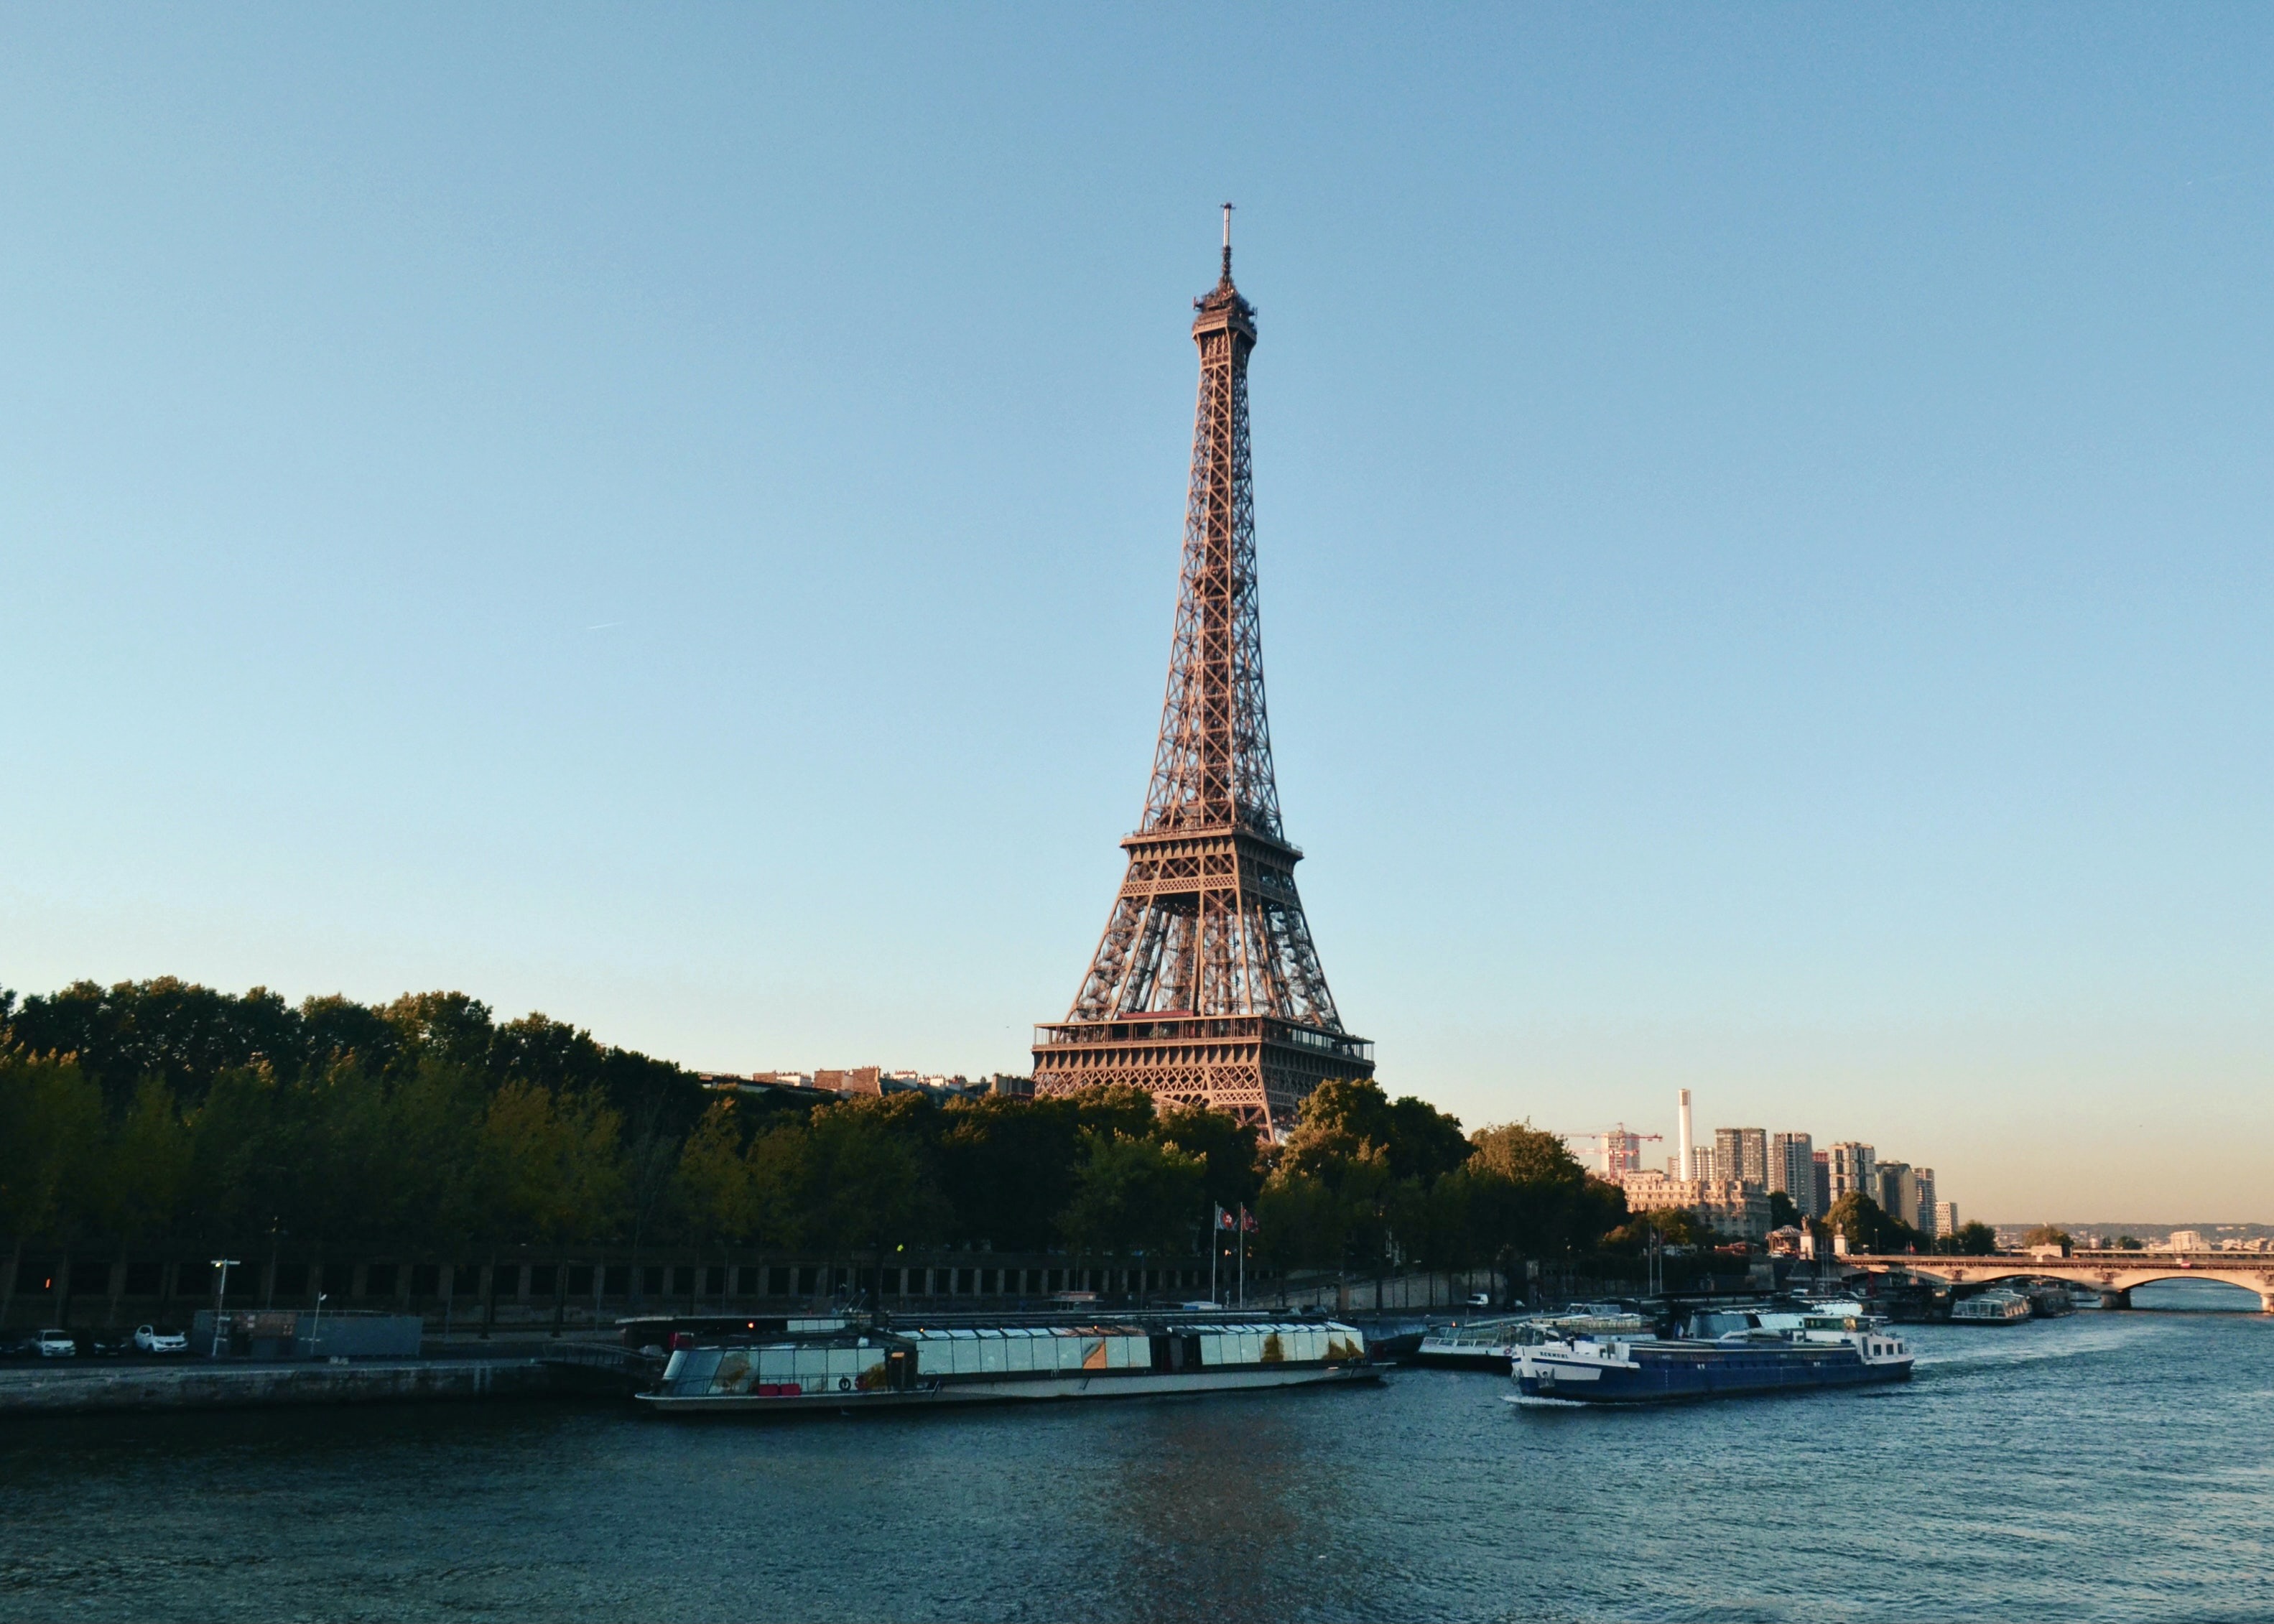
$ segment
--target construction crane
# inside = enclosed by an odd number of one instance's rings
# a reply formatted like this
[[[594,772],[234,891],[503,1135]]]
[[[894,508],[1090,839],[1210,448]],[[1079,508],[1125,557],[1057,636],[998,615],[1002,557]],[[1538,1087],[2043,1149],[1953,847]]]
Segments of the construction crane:
[[[1642,1133],[1628,1129],[1622,1122],[1610,1129],[1560,1135],[1568,1141],[1590,1140],[1599,1141],[1598,1169],[1605,1177],[1615,1178],[1623,1173],[1641,1171],[1640,1145],[1643,1140],[1663,1141],[1662,1133]]]

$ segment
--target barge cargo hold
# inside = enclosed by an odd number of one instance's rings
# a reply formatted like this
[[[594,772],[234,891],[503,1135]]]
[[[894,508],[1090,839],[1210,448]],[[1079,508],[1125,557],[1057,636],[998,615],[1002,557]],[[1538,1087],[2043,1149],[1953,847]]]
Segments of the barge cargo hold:
[[[957,1403],[1104,1398],[1281,1389],[1379,1380],[1360,1331],[1339,1322],[1199,1322],[1130,1319],[1088,1324],[1039,1323],[892,1327],[851,1324],[826,1332],[761,1334],[704,1342],[681,1334],[654,1389],[634,1396],[655,1413],[678,1415],[828,1413]]]

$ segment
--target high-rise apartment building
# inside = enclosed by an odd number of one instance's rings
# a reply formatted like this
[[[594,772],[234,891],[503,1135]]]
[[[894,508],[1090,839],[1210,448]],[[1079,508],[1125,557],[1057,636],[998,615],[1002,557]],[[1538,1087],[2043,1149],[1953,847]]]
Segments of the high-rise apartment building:
[[[1906,1219],[1931,1239],[1943,1232],[1937,1226],[1936,1212],[1937,1205],[1934,1173],[1931,1168],[1912,1168],[1905,1177],[1904,1198],[1909,1211],[1916,1215]]]
[[[1828,1151],[1829,1199],[1834,1204],[1849,1192],[1858,1192],[1877,1202],[1879,1195],[1876,1180],[1876,1157],[1873,1146],[1845,1140],[1833,1145]]]
[[[1909,1224],[1913,1222],[1904,1206],[1904,1181],[1910,1169],[1907,1162],[1891,1160],[1875,1162],[1867,1192],[1884,1212],[1899,1222]]]
[[[1819,1217],[1828,1214],[1831,1203],[1829,1175],[1829,1153],[1823,1151],[1811,1152],[1811,1178],[1814,1195],[1813,1214]]]
[[[1715,1131],[1714,1163],[1720,1177],[1758,1184],[1766,1189],[1770,1185],[1766,1131],[1756,1128],[1722,1128]]]
[[[1768,1144],[1767,1182],[1770,1191],[1786,1192],[1803,1216],[1821,1216],[1815,1200],[1812,1141],[1809,1134],[1787,1132],[1772,1135]]]
[[[1720,1167],[1716,1149],[1698,1144],[1691,1151],[1693,1178],[1698,1181],[1714,1181],[1726,1177]]]
[[[1934,1205],[1936,1225],[1935,1233],[1938,1237],[1955,1235],[1959,1227],[1958,1211],[1954,1201],[1938,1200]]]

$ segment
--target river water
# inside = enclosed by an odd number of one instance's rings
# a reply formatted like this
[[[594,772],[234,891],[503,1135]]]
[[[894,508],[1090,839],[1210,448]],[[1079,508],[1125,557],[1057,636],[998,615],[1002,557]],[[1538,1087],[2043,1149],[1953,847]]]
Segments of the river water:
[[[2186,1285],[2137,1293],[2165,1307],[2000,1327],[1907,1327],[1921,1365],[1908,1387],[1630,1411],[1511,1407],[1504,1379],[1405,1369],[1378,1387],[1273,1397],[1121,1402],[777,1425],[666,1423],[607,1405],[543,1402],[46,1420],[0,1431],[0,1617],[116,1619],[2274,1619],[2274,1319],[2203,1311],[2210,1294]]]

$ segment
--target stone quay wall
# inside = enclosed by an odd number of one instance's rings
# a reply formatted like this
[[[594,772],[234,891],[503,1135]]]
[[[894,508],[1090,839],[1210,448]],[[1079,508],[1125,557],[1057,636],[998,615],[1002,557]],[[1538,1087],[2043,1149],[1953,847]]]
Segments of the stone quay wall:
[[[826,1306],[857,1290],[878,1308],[983,1312],[1040,1304],[1061,1291],[1088,1291],[1114,1304],[1204,1297],[1210,1281],[1206,1258],[1085,1259],[1058,1253],[1014,1254],[960,1250],[895,1254],[886,1262],[720,1251],[503,1248],[448,1257],[374,1251],[346,1256],[242,1248],[229,1273],[225,1304],[210,1257],[175,1249],[72,1249],[25,1242],[0,1299],[0,1330],[16,1335],[44,1327],[117,1333],[146,1322],[186,1326],[200,1309],[312,1309],[322,1295],[327,1311],[356,1310],[420,1316],[430,1333],[447,1335],[573,1331],[605,1327],[630,1315],[779,1311]]]

